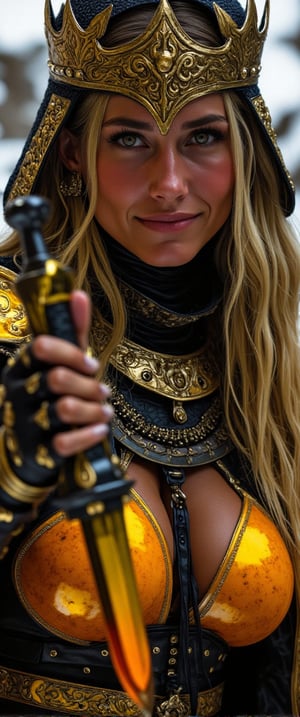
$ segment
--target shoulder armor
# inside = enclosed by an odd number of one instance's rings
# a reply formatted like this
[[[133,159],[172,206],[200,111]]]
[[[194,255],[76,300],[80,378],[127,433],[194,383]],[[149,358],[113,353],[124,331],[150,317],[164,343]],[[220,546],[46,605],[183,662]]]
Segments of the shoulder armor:
[[[15,282],[17,274],[7,267],[0,266],[0,342],[7,344],[14,344],[29,340],[31,334],[25,308],[16,291]]]

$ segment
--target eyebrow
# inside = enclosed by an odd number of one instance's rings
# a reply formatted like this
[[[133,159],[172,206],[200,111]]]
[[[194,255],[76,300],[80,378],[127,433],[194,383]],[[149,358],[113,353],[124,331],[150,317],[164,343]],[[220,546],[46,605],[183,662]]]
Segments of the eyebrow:
[[[153,131],[153,126],[152,124],[131,118],[125,117],[119,116],[121,117],[115,117],[108,120],[103,123],[103,127],[113,126],[130,127],[142,130]],[[223,122],[227,123],[227,119],[224,115],[214,114],[210,114],[200,118],[183,123],[182,128],[185,129],[190,129],[216,122]]]

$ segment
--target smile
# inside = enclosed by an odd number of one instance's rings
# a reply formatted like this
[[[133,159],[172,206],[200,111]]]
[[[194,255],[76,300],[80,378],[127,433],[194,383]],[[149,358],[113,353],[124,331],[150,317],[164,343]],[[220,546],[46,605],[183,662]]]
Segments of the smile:
[[[182,214],[163,214],[146,217],[137,217],[138,221],[145,227],[158,232],[173,232],[180,231],[187,228],[190,225],[201,215],[199,214]]]

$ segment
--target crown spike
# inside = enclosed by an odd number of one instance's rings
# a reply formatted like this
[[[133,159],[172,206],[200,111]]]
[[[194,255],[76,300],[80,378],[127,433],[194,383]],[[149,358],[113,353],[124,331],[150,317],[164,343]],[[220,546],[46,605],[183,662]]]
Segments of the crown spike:
[[[49,68],[51,77],[57,82],[77,87],[126,95],[142,104],[153,116],[163,134],[167,132],[178,111],[190,101],[209,93],[255,85],[259,76],[261,55],[268,24],[269,0],[266,3],[262,30],[258,28],[255,0],[248,0],[245,21],[240,29],[229,15],[214,2],[214,7],[221,34],[224,38],[224,43],[218,47],[203,46],[185,32],[167,0],[161,0],[148,26],[142,34],[121,46],[106,48],[101,45],[101,40],[106,31],[112,9],[112,4],[95,16],[85,30],[80,27],[74,15],[70,0],[66,0],[61,29],[57,30],[53,27],[50,9],[50,0],[46,0],[45,25],[49,49]]]
[[[269,25],[270,15],[270,0],[265,0],[265,4],[264,9],[262,16],[261,23],[259,28],[262,33],[267,33]]]

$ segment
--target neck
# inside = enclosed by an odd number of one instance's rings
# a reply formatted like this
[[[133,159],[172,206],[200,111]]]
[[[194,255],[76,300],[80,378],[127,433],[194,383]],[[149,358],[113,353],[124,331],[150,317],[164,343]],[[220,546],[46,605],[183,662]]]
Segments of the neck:
[[[128,317],[128,337],[146,347],[166,353],[181,354],[197,350],[205,342],[207,331],[207,319],[215,310],[221,300],[223,288],[215,266],[214,257],[218,237],[214,237],[189,263],[178,267],[154,267],[143,262],[99,228],[101,235],[113,272],[117,279],[126,304]]]

